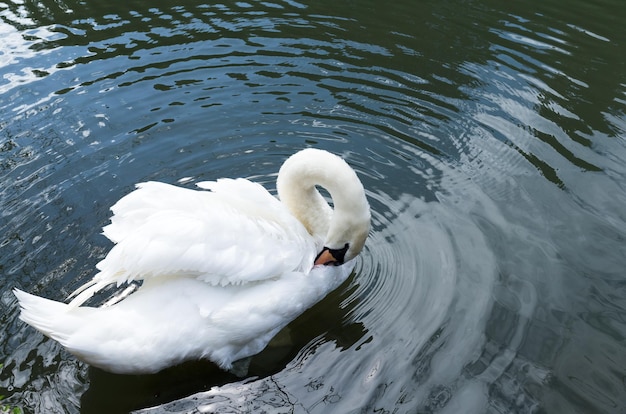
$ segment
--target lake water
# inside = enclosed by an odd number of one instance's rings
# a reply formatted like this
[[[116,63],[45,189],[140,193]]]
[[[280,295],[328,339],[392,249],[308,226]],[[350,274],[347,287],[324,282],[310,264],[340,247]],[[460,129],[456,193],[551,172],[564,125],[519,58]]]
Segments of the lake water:
[[[321,1],[305,3],[290,0],[202,2],[133,1],[11,0],[0,2],[0,390],[0,406],[36,413],[158,412],[435,413],[626,413],[626,3],[621,0],[581,1]],[[358,172],[366,188],[373,212],[373,229],[353,275],[342,286],[283,330],[267,349],[252,359],[248,377],[238,378],[204,362],[190,363],[148,376],[114,376],[79,362],[60,347],[20,321],[13,287],[60,301],[94,275],[94,267],[112,245],[99,233],[110,217],[109,207],[141,181],[156,180],[192,187],[195,182],[223,177],[249,177],[273,190],[276,172],[287,155],[310,145],[342,155]]]

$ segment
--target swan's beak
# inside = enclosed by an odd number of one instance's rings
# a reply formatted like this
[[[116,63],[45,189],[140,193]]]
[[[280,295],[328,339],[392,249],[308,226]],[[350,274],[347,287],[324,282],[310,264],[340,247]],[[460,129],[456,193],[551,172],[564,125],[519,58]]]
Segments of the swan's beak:
[[[344,262],[345,255],[349,247],[347,242],[344,247],[340,249],[331,249],[325,246],[322,251],[318,255],[314,262],[314,265],[331,265],[338,266],[343,264]]]
[[[338,264],[338,260],[332,254],[330,249],[326,248],[320,253],[317,257],[314,263],[314,265],[336,265]]]

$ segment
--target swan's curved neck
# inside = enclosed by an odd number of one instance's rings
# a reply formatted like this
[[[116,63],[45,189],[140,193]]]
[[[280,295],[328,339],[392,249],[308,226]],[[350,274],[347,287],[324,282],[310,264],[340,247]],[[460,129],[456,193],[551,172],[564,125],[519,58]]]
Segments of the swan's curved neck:
[[[313,236],[322,240],[325,246],[332,248],[342,248],[346,241],[354,239],[354,232],[366,234],[358,234],[352,250],[360,251],[367,236],[370,218],[369,208],[363,187],[355,172],[339,157],[325,151],[313,149],[306,149],[291,156],[280,169],[277,181],[278,196],[295,217],[299,219]],[[334,209],[330,207],[315,186],[321,186],[328,191],[332,199]]]

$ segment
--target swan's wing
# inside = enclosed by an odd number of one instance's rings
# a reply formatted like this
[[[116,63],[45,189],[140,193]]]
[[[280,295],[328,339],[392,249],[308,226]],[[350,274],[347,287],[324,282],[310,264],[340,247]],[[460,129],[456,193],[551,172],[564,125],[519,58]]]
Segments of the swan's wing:
[[[200,187],[212,191],[195,191],[162,183],[150,182],[139,184],[136,190],[124,197],[112,207],[113,215],[110,225],[106,226],[103,233],[116,244],[109,253],[96,267],[101,271],[92,280],[77,290],[73,305],[79,305],[104,286],[161,276],[194,277],[214,285],[240,284],[276,277],[288,272],[309,270],[313,262],[316,249],[314,242],[301,223],[290,214],[284,205],[268,193],[262,186],[243,179],[224,179],[213,182],[198,183]]]

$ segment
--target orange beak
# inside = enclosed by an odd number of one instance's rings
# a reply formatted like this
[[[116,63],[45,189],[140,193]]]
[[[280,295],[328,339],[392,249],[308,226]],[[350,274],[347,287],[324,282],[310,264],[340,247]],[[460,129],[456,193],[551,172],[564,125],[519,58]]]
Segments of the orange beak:
[[[314,262],[314,265],[331,265],[337,262],[338,261],[332,254],[330,250],[331,249],[324,249]]]

